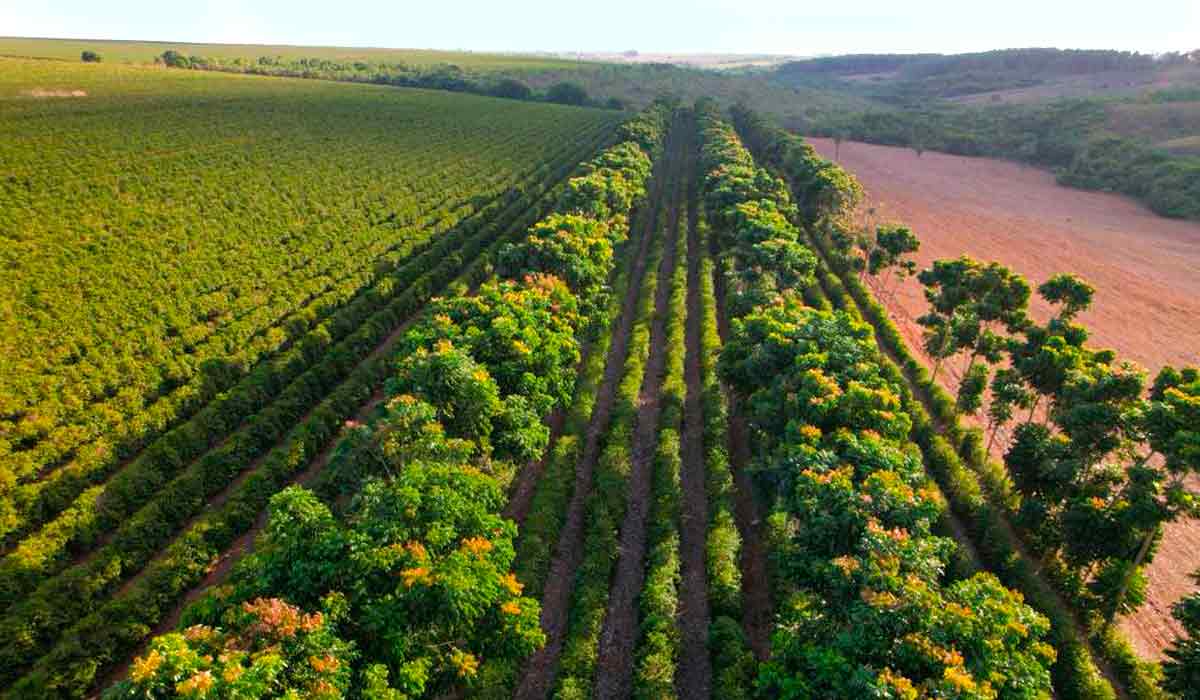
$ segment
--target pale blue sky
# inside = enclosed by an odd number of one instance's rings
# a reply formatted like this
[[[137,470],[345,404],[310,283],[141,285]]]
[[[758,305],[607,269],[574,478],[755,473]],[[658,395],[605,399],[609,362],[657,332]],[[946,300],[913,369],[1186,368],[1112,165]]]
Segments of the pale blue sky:
[[[493,50],[719,52],[804,54],[874,52],[957,52],[1009,47],[1111,48],[1143,51],[1188,50],[1200,47],[1200,0],[824,0],[820,2],[757,0],[603,0],[583,3],[564,0],[269,0],[239,2],[232,0],[0,0],[0,35],[222,42]]]

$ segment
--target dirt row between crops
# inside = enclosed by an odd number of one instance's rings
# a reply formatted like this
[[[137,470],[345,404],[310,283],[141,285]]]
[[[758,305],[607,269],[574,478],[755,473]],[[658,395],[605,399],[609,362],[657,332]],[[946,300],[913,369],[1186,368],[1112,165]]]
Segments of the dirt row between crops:
[[[536,491],[536,487],[544,472],[547,462],[553,454],[557,442],[565,423],[566,413],[564,408],[557,408],[546,421],[550,431],[550,437],[542,456],[524,466],[517,475],[510,489],[509,499],[502,516],[521,526],[528,514]],[[583,370],[587,362],[587,352],[586,348],[580,359],[577,372]]]
[[[934,260],[962,255],[1003,262],[1028,277],[1035,286],[1057,272],[1077,272],[1097,287],[1094,307],[1079,318],[1092,331],[1092,344],[1111,348],[1154,373],[1164,365],[1200,364],[1200,223],[1161,218],[1126,197],[1060,187],[1046,171],[1003,161],[928,153],[920,157],[908,149],[842,142],[840,149],[826,139],[809,140],[822,155],[836,159],[859,178],[869,194],[861,213],[864,220],[901,223],[911,226],[923,243],[916,260],[922,269]],[[1163,650],[1182,630],[1170,615],[1170,605],[1197,588],[1191,575],[1200,565],[1200,520],[1185,520],[1168,525],[1161,547],[1148,570],[1148,602],[1120,625],[1142,657],[1161,660]],[[910,348],[930,366],[929,358],[921,352],[921,328],[914,320],[927,310],[919,283],[910,279],[877,296],[888,309]],[[954,392],[962,367],[950,362],[939,381]],[[1051,314],[1049,307],[1036,296],[1031,302],[1031,314],[1042,321]],[[1001,457],[1006,445],[1002,438],[993,449],[993,456]]]
[[[702,337],[701,260],[704,255],[698,229],[697,176],[693,161],[688,180],[687,283],[685,340],[686,344],[685,367],[686,392],[681,440],[680,579],[678,621],[681,639],[676,677],[676,693],[681,698],[708,698],[711,693],[711,666],[708,644],[710,617],[707,575],[707,533],[709,517],[707,505],[704,430],[702,363]]]
[[[639,631],[639,608],[637,604],[645,582],[647,539],[646,528],[653,500],[653,478],[667,349],[667,321],[671,314],[671,301],[682,203],[692,140],[690,124],[676,121],[670,147],[672,151],[670,181],[672,185],[666,225],[666,239],[658,274],[650,336],[650,348],[639,393],[632,445],[625,516],[620,529],[619,553],[598,646],[594,697],[600,700],[616,700],[630,697],[635,662],[634,653]]]
[[[769,659],[773,612],[766,549],[761,530],[762,524],[750,474],[751,458],[749,428],[737,393],[722,381],[722,389],[728,401],[727,448],[734,481],[734,518],[741,540],[739,563],[742,580],[742,627],[754,656],[761,662]],[[718,331],[722,344],[728,342],[731,331],[724,301],[727,297],[725,280],[718,267],[714,271]]]
[[[576,464],[575,479],[565,521],[561,529],[542,595],[540,623],[546,637],[546,644],[531,656],[527,662],[514,697],[519,700],[543,700],[548,696],[556,678],[568,627],[571,596],[583,555],[583,529],[587,501],[592,492],[596,462],[599,456],[601,439],[609,426],[614,396],[623,370],[651,239],[657,233],[655,229],[661,204],[664,174],[673,166],[662,161],[656,169],[647,196],[647,205],[639,213],[636,230],[638,250],[618,319],[614,326],[602,381],[597,391],[582,450]]]

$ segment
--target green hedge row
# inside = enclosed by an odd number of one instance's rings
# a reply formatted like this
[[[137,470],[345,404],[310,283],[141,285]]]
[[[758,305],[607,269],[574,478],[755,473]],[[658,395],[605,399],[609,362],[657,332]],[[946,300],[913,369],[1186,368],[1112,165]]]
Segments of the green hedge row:
[[[728,405],[717,374],[716,366],[722,345],[717,322],[716,267],[710,253],[713,236],[703,207],[698,204],[697,223],[703,258],[701,262],[700,291],[702,311],[700,356],[703,399],[706,493],[708,500],[708,518],[706,544],[707,581],[710,610],[709,648],[714,697],[730,700],[748,697],[757,666],[739,621],[742,617],[742,575],[740,560],[742,540],[734,514],[734,485],[728,446]]]
[[[659,282],[658,269],[663,253],[662,224],[665,219],[665,210],[661,210],[650,233],[652,239],[638,296],[638,302],[620,382],[615,393],[610,421],[595,469],[593,489],[587,498],[583,561],[576,575],[566,641],[562,652],[556,690],[556,697],[582,700],[591,697],[599,639],[607,604],[611,576],[619,554],[619,529],[625,513],[627,480],[631,459],[631,448],[636,418],[638,397],[650,348],[650,328],[654,310],[655,291]]]
[[[681,639],[677,624],[680,578],[680,473],[682,468],[681,437],[685,396],[684,364],[686,344],[685,329],[687,317],[687,252],[686,217],[678,216],[674,230],[675,260],[666,325],[666,350],[656,448],[653,464],[653,497],[647,534],[646,578],[639,600],[639,637],[635,651],[636,664],[633,682],[633,697],[641,699],[676,697],[674,681]]]

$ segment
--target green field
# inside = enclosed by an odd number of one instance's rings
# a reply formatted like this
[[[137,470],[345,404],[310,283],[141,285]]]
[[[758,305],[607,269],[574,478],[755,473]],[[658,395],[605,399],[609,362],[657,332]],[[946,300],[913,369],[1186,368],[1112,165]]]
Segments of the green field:
[[[613,97],[632,107],[643,107],[659,97],[668,96],[690,102],[708,96],[728,106],[742,101],[789,124],[804,124],[814,113],[837,109],[866,109],[873,104],[870,100],[840,91],[781,85],[766,71],[735,72],[708,70],[663,64],[618,64],[560,59],[530,55],[396,49],[108,41],[54,39],[0,38],[0,56],[8,55],[78,61],[83,50],[94,50],[109,62],[151,63],[166,50],[227,62],[237,58],[249,65],[260,57],[279,57],[286,60],[319,59],[347,62],[363,61],[376,65],[404,64],[415,69],[461,68],[465,77],[487,82],[507,77],[519,80],[540,91],[562,81],[578,84],[593,98],[601,102]]]
[[[739,103],[768,101],[797,118],[869,98],[773,84],[770,78],[655,66],[505,64],[506,56],[406,52],[414,60],[479,56],[478,74],[523,76],[533,87],[568,79],[645,109],[594,109],[547,103],[551,91],[504,99],[467,93],[487,84],[452,81],[439,91],[372,83],[371,68],[299,61],[333,49],[294,48],[300,79],[249,72],[278,62],[145,61],[170,44],[123,43],[98,64],[71,57],[80,44],[30,40],[40,58],[0,57],[0,458],[0,699],[285,698],[431,700],[892,698],[1174,700],[1187,680],[1161,679],[1183,666],[1140,661],[1110,621],[1143,605],[1143,572],[1163,524],[1186,516],[1192,493],[1159,497],[1197,475],[1200,370],[1168,368],[1153,381],[1088,340],[1077,320],[1097,290],[1062,274],[1035,291],[1060,314],[1042,326],[1027,313],[1033,289],[1019,271],[966,258],[938,261],[917,276],[931,305],[921,346],[937,359],[931,375],[874,296],[894,276],[915,275],[920,239],[902,225],[858,229],[859,182],[793,134]],[[942,359],[972,359],[954,397],[935,381]],[[187,49],[228,57],[282,48],[205,45]],[[992,440],[1011,425],[1004,462],[993,459]],[[1087,104],[1065,119],[1102,120],[1106,113]],[[987,405],[987,431],[970,422]]]
[[[283,45],[219,44],[174,42],[0,37],[0,56],[46,58],[78,61],[83,50],[97,51],[106,62],[151,63],[166,50],[174,50],[187,55],[196,55],[224,59],[276,56],[287,58],[318,58],[349,61],[400,62],[417,66],[431,66],[450,63],[476,71],[525,71],[569,68],[579,64],[575,61],[529,55],[479,53],[475,52],[361,47],[314,47]]]
[[[622,117],[617,113],[438,92],[109,64],[0,59],[0,322],[6,330],[0,342],[0,583],[6,684],[54,644],[65,627],[115,593],[193,513],[294,428],[336,420],[336,414],[307,415],[320,401],[371,379],[378,366],[355,367],[395,327],[504,234],[538,212],[542,193],[600,144]],[[94,586],[87,597],[70,592],[70,580]],[[65,614],[50,621],[34,612],[45,607]],[[268,497],[259,484],[246,497]]]

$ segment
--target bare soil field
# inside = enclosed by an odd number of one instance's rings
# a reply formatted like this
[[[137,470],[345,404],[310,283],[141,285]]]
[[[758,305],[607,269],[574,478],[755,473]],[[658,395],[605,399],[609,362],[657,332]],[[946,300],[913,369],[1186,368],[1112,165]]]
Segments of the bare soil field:
[[[1092,344],[1116,349],[1121,357],[1145,367],[1152,375],[1164,365],[1200,364],[1200,223],[1165,219],[1122,196],[1076,190],[1057,185],[1051,172],[1004,161],[929,153],[919,157],[909,149],[843,142],[837,160],[858,177],[869,195],[861,213],[865,221],[904,223],[912,228],[923,241],[917,264],[926,268],[933,260],[967,254],[980,259],[1000,261],[1023,273],[1035,287],[1056,272],[1077,272],[1097,287],[1094,308],[1080,317],[1092,332]],[[1178,631],[1169,613],[1171,604],[1197,587],[1191,575],[1200,565],[1200,521],[1173,523],[1150,570],[1149,603],[1121,624],[1139,653],[1155,660]],[[927,308],[918,282],[909,280],[894,288],[894,295],[880,295],[913,349],[919,351],[921,333],[915,319]],[[809,139],[822,156],[834,158],[835,145],[827,139]],[[1050,309],[1037,298],[1030,304],[1034,317],[1046,319]],[[960,367],[944,374],[954,389]]]

